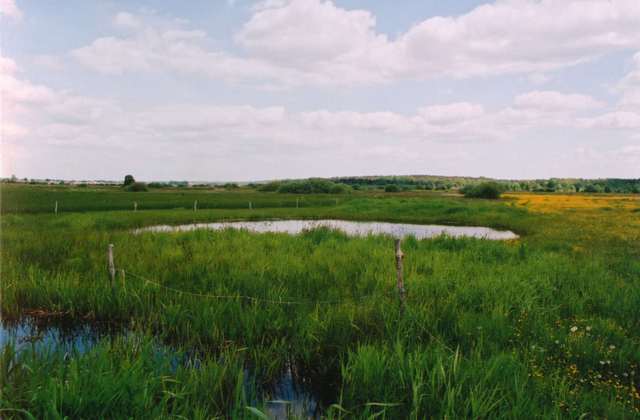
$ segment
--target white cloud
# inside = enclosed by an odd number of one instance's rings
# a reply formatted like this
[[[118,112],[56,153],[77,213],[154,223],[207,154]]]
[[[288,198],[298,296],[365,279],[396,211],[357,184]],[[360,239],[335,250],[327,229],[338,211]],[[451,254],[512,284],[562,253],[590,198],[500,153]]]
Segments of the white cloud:
[[[605,107],[605,104],[588,95],[576,94],[567,94],[555,91],[534,91],[525,94],[519,95],[515,98],[515,103],[516,107],[526,109],[535,109],[544,112],[573,112]]]
[[[580,120],[581,125],[588,128],[615,129],[632,131],[632,135],[636,140],[640,140],[637,131],[640,127],[640,51],[633,56],[633,67],[629,73],[620,80],[615,89],[621,96],[614,110],[591,118],[585,118]]]
[[[392,39],[376,30],[376,17],[367,10],[347,10],[325,0],[280,0],[261,2],[234,38],[243,54],[207,48],[207,35],[201,31],[170,30],[142,22],[138,16],[118,14],[116,21],[136,22],[137,32],[121,37],[104,37],[71,53],[82,63],[97,70],[115,73],[156,70],[182,71],[234,82],[245,81],[269,85],[352,85],[446,77],[467,78],[477,76],[524,73],[540,84],[549,79],[549,72],[593,59],[613,51],[640,48],[640,3],[636,0],[504,0],[480,6],[461,16],[427,18]]]
[[[462,102],[460,103],[456,103],[444,105],[437,105],[428,107],[420,108],[418,113],[429,123],[438,125],[456,123],[477,118],[484,114],[484,110],[482,106],[477,104],[473,104],[466,102]]]
[[[126,12],[120,12],[116,14],[113,21],[115,25],[127,28],[136,28],[141,27],[142,23],[137,17],[130,13]]]
[[[22,11],[18,8],[14,0],[0,0],[0,14],[14,20],[18,21],[22,19],[23,15]]]

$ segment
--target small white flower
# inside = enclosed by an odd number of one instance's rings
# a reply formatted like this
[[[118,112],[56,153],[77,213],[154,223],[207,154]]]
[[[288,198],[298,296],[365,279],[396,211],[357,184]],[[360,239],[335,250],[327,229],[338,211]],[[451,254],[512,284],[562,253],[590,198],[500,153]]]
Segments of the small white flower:
[[[572,326],[574,327],[571,327],[570,331],[572,332],[576,332],[578,329],[578,327],[576,326]]]
[[[600,365],[604,365],[605,363],[605,361],[601,361],[603,360],[599,361]]]
[[[559,344],[560,343],[559,340],[555,340],[555,344]]]
[[[614,345],[610,345],[609,348],[611,350],[615,350],[616,346]]]
[[[591,327],[589,326],[587,326],[586,329],[586,331],[591,331]]]

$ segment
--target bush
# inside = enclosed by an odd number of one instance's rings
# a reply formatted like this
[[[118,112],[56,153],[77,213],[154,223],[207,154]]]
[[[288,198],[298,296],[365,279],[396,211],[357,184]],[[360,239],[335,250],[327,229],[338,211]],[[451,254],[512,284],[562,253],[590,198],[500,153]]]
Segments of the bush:
[[[238,184],[234,183],[227,183],[223,185],[223,188],[227,189],[225,190],[229,190],[238,189],[239,188]]]
[[[475,185],[467,185],[463,187],[460,191],[464,194],[465,197],[474,198],[497,199],[499,198],[502,192],[502,187],[498,183],[492,182],[485,182]]]
[[[278,186],[277,191],[281,193],[306,194],[315,194],[322,193],[341,194],[351,192],[351,187],[345,184],[339,183],[335,183],[331,181],[319,179],[308,179],[310,180],[283,182]]]
[[[257,188],[258,191],[265,192],[274,192],[278,190],[281,184],[282,183],[274,181],[265,184],[259,185]]]
[[[385,192],[399,192],[400,190],[400,189],[397,185],[393,184],[389,184],[391,185],[386,185],[384,189]]]
[[[149,189],[150,188],[166,188],[170,187],[170,185],[166,183],[158,182],[152,182],[148,184]]]
[[[134,192],[144,192],[148,191],[147,185],[145,183],[141,182],[133,182],[135,183],[131,184],[125,188],[127,190],[125,191]]]
[[[125,176],[123,185],[126,186],[127,186],[131,185],[135,183],[135,180],[133,176],[129,174]]]

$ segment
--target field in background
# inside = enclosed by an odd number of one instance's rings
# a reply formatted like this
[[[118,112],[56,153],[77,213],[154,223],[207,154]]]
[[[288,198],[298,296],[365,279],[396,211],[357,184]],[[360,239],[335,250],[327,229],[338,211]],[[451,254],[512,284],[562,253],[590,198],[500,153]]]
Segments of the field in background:
[[[637,195],[568,195],[517,193],[496,201],[469,199],[431,192],[384,193],[356,192],[346,195],[290,195],[244,191],[178,191],[126,193],[114,189],[2,186],[2,312],[5,321],[18,320],[29,314],[48,321],[108,326],[130,333],[104,337],[85,354],[24,351],[15,356],[7,345],[0,367],[3,377],[0,411],[4,414],[44,417],[132,416],[137,417],[180,416],[191,418],[260,415],[275,383],[289,372],[314,396],[326,417],[425,417],[474,418],[587,417],[632,418],[640,408],[640,202]],[[400,312],[395,285],[393,241],[387,237],[350,238],[341,233],[320,229],[297,236],[230,231],[131,235],[131,229],[148,225],[263,218],[330,218],[486,226],[516,231],[522,239],[506,242],[444,238],[404,241],[407,307]],[[116,266],[128,272],[125,283],[109,284],[105,255],[108,243],[115,244]],[[160,344],[179,354],[198,355],[198,363],[175,364],[175,356],[157,351]],[[59,215],[52,214],[54,201],[59,201]],[[139,201],[139,211],[132,211],[132,201]],[[201,210],[191,210],[196,198]]]

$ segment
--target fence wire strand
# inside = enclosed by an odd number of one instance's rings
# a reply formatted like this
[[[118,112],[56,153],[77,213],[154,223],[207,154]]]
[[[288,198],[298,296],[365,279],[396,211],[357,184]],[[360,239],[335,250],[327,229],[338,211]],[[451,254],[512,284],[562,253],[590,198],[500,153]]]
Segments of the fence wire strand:
[[[142,276],[123,269],[117,269],[124,271],[127,276],[131,276],[145,282],[145,284],[151,284],[174,293],[189,296],[213,299],[234,299],[245,300],[260,303],[267,303],[287,305],[307,305],[312,304],[321,305],[331,305],[340,304],[349,301],[355,302],[370,298],[375,295],[373,293],[356,298],[330,301],[328,300],[321,301],[309,300],[296,300],[288,297],[284,299],[275,300],[243,295],[221,295],[203,294],[194,292],[186,291],[168,286]],[[382,296],[388,296],[387,294],[383,293]]]

